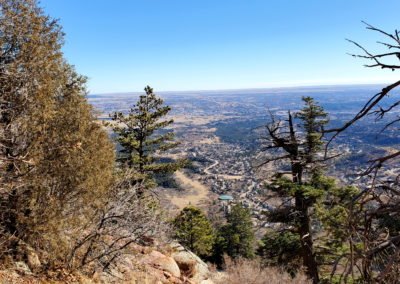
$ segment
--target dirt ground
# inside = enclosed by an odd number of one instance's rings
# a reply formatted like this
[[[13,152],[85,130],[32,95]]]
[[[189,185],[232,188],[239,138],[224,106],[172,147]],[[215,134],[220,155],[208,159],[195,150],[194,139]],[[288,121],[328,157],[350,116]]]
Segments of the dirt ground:
[[[189,177],[182,171],[178,171],[173,175],[177,182],[183,190],[179,193],[176,192],[167,194],[170,201],[175,206],[180,210],[189,205],[192,205],[198,207],[202,207],[209,203],[213,198],[212,194],[209,188],[198,181]]]

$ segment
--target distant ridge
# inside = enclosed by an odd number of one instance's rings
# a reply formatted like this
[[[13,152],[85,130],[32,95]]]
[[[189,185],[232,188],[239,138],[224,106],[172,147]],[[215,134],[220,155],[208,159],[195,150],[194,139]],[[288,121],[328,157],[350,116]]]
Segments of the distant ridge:
[[[378,90],[387,84],[378,84],[349,84],[327,85],[303,86],[278,87],[268,88],[255,88],[233,89],[204,90],[173,91],[160,91],[156,93],[163,95],[189,95],[210,94],[208,95],[217,94],[238,94],[277,93],[296,92],[300,93],[305,92],[330,91],[350,90],[359,89],[376,89]],[[118,92],[112,93],[89,94],[87,98],[91,98],[122,97],[132,96],[136,97],[144,93],[142,92]]]

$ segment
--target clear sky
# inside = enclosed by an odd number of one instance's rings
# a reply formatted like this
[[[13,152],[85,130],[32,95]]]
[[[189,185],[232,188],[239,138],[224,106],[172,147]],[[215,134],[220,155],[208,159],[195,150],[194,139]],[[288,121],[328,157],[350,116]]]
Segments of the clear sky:
[[[387,82],[394,79],[397,73],[385,70],[373,70],[362,67],[364,62],[345,54],[356,50],[345,38],[353,39],[372,49],[379,48],[375,42],[382,39],[379,35],[366,30],[362,20],[388,31],[400,28],[399,16],[400,0],[196,0],[42,0],[41,5],[48,14],[60,20],[66,34],[65,55],[79,72],[89,77],[89,88],[91,93],[140,91],[149,83],[156,91],[225,89],[330,84]]]

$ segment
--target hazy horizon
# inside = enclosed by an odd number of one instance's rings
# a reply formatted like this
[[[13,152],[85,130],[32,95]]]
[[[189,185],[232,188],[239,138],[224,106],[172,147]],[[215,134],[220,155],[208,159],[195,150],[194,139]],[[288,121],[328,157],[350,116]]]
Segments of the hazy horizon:
[[[230,88],[222,89],[209,89],[187,90],[160,90],[162,91],[154,90],[157,94],[166,94],[177,93],[181,94],[200,93],[211,93],[218,92],[225,93],[234,92],[249,91],[255,93],[269,91],[278,91],[291,90],[289,91],[298,90],[306,90],[325,89],[340,88],[344,89],[349,88],[371,88],[376,87],[378,88],[386,86],[388,83],[383,82],[381,83],[359,84],[336,84],[328,85],[330,84],[322,85],[308,85],[286,86],[271,87],[257,88],[240,88],[228,89]],[[141,94],[145,91],[127,91],[125,92],[111,92],[99,93],[89,92],[88,95],[91,96],[114,95],[120,95]]]

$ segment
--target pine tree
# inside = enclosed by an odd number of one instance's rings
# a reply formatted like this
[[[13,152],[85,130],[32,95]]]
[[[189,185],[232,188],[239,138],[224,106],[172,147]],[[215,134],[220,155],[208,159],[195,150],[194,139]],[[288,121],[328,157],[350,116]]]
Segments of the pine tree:
[[[362,279],[361,275],[357,272],[358,268],[355,267],[356,263],[361,261],[357,258],[360,256],[359,251],[360,247],[362,247],[362,243],[356,231],[359,226],[365,226],[365,212],[363,212],[361,205],[354,201],[360,194],[360,190],[353,186],[339,186],[333,183],[327,193],[325,198],[321,200],[315,206],[316,215],[323,229],[323,234],[320,234],[318,240],[319,246],[324,249],[318,255],[321,262],[326,263],[338,263],[332,267],[330,274],[321,275],[327,282],[331,283],[342,282],[341,279],[346,283],[357,283]],[[339,266],[347,267],[344,270],[338,269]]]
[[[323,174],[325,159],[320,155],[324,144],[323,137],[323,128],[328,122],[327,116],[322,107],[318,106],[311,97],[303,97],[304,108],[297,113],[294,118],[289,111],[287,124],[274,120],[266,127],[269,135],[267,150],[278,150],[280,154],[267,159],[266,163],[274,161],[288,161],[291,167],[291,179],[283,178],[278,178],[268,188],[286,200],[291,199],[295,202],[287,202],[276,210],[269,213],[269,220],[286,223],[288,232],[293,231],[297,234],[301,245],[300,253],[309,276],[315,284],[319,282],[319,278],[318,265],[314,249],[313,231],[311,226],[312,218],[312,212],[317,202],[323,197],[325,193],[332,189],[333,183],[332,179],[326,178]],[[299,122],[299,126],[294,125],[296,120]]]
[[[324,126],[328,123],[327,114],[322,107],[315,103],[314,99],[310,97],[304,97],[303,101],[305,105],[303,109],[296,113],[296,117],[301,121],[301,126],[305,133],[305,140],[303,143],[303,149],[302,154],[304,157],[303,165],[312,166],[312,171],[308,170],[313,174],[318,174],[319,170],[321,167],[321,163],[318,162],[316,155],[321,152],[324,142],[322,139]]]
[[[231,209],[227,216],[227,224],[221,227],[219,231],[219,242],[223,252],[228,254],[230,257],[235,258],[241,257],[248,258],[253,258],[255,254],[254,252],[255,238],[254,232],[253,225],[251,218],[250,210],[244,207],[240,204],[235,204]]]
[[[176,147],[180,144],[174,140],[174,132],[170,129],[166,128],[173,123],[173,119],[164,119],[172,109],[164,104],[163,100],[155,95],[152,88],[148,86],[145,89],[145,95],[141,95],[137,103],[126,116],[120,112],[113,113],[112,118],[117,124],[112,128],[117,135],[117,141],[123,148],[121,151],[118,159],[120,163],[136,170],[139,175],[138,180],[153,181],[152,175],[171,173],[182,167],[185,161],[182,160],[166,162],[162,161],[162,154]]]
[[[296,273],[301,266],[301,245],[297,234],[289,231],[270,231],[265,234],[262,239],[260,245],[257,250],[257,253],[261,258],[264,265],[273,266],[284,267],[287,272],[291,274],[292,277],[294,277]]]
[[[174,234],[176,238],[181,244],[200,256],[203,257],[207,257],[211,254],[215,238],[213,230],[211,225],[209,221],[203,213],[198,209],[192,206],[184,208],[180,213],[173,221],[174,230]]]

